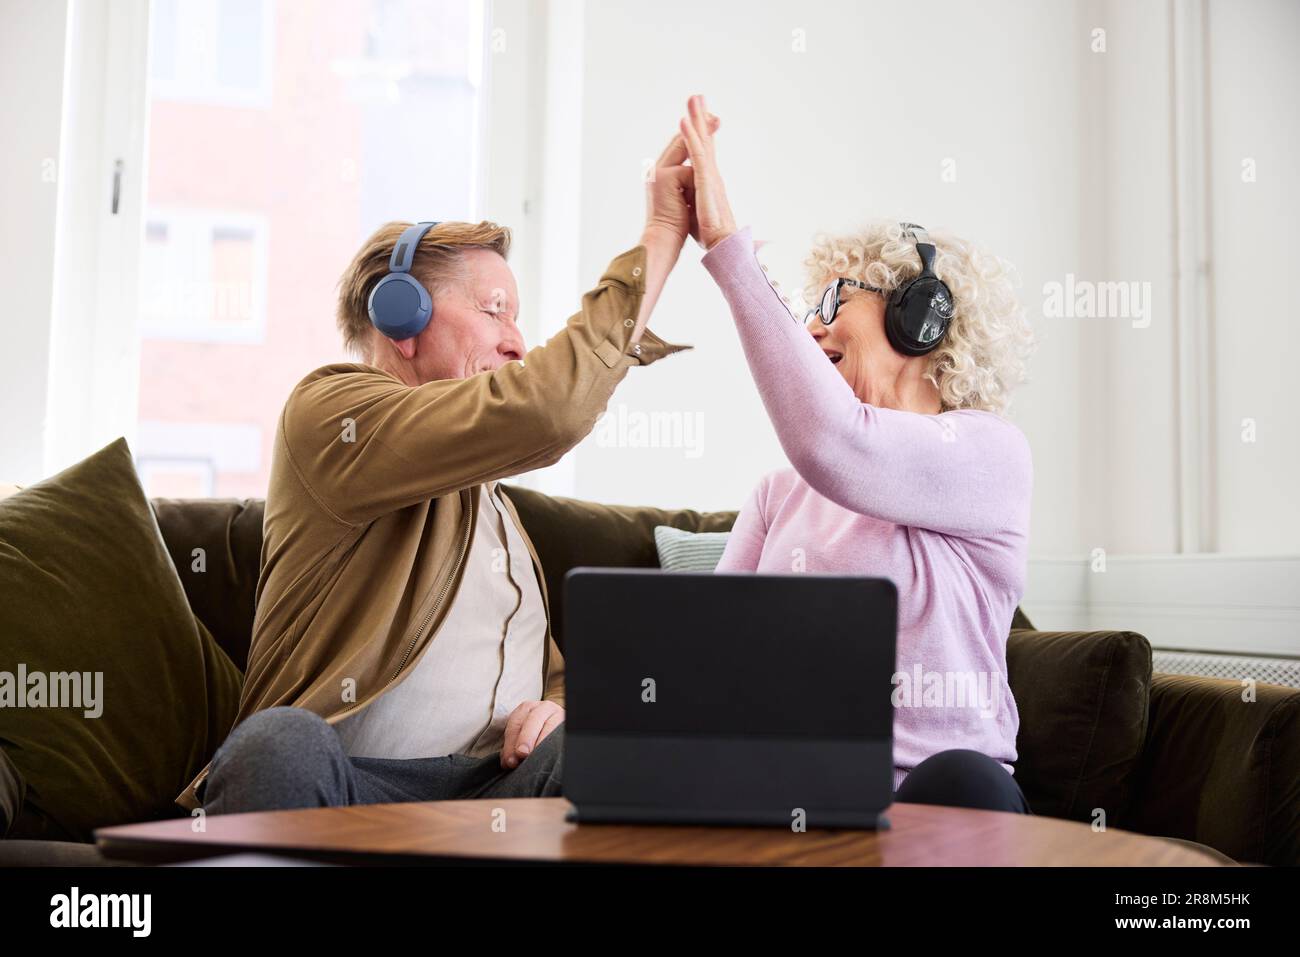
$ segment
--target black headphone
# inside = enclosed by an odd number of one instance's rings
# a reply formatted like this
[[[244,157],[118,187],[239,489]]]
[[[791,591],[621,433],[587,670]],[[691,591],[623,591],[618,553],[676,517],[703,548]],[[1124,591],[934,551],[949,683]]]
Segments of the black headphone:
[[[921,226],[910,223],[901,223],[905,235],[914,239],[922,267],[920,274],[896,288],[889,297],[885,311],[885,330],[889,341],[896,351],[909,356],[919,356],[927,354],[939,346],[945,336],[955,312],[955,307],[949,288],[935,273],[933,268],[937,248],[930,242],[927,231]]]

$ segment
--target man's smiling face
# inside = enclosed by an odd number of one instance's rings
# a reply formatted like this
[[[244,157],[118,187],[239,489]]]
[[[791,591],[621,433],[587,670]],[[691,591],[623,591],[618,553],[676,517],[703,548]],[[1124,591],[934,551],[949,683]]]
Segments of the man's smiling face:
[[[467,277],[463,283],[453,283],[434,297],[433,316],[418,337],[418,351],[411,364],[420,382],[467,377],[486,371],[495,371],[510,361],[523,358],[527,348],[517,324],[519,303],[515,278],[506,260],[493,250],[469,248],[462,253]]]

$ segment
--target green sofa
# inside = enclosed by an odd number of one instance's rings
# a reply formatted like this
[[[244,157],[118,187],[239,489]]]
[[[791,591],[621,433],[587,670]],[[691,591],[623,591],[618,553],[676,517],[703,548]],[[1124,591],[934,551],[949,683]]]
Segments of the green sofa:
[[[1016,776],[1035,812],[1190,842],[1242,863],[1297,864],[1300,852],[1300,690],[1260,684],[1256,702],[1243,706],[1237,682],[1151,673],[1151,646],[1133,632],[1044,632],[1018,611],[1009,637],[1007,659],[1010,682],[1021,717]],[[263,501],[153,499],[152,508],[192,610],[230,660],[242,670],[247,659],[261,547]],[[729,530],[736,513],[609,506],[560,498],[506,486],[544,566],[558,642],[563,646],[563,574],[576,565],[656,567],[653,527],[662,524],[700,532]],[[42,834],[18,806],[6,840],[0,840],[0,865],[33,864],[108,865],[93,845]],[[205,574],[192,574],[190,555],[201,546],[209,557]]]

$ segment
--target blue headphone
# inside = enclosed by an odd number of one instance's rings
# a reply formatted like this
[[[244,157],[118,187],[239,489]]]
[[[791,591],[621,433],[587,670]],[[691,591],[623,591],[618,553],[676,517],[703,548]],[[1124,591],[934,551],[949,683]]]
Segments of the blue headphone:
[[[415,337],[426,327],[432,315],[432,301],[429,292],[410,272],[416,249],[424,235],[439,222],[427,221],[414,224],[403,231],[391,256],[389,272],[372,290],[368,303],[368,312],[371,322],[384,336],[397,340]]]

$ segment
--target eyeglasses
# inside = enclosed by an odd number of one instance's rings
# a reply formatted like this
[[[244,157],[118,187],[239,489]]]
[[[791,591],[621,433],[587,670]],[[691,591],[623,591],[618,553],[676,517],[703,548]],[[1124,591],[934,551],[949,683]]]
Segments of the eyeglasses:
[[[819,304],[806,313],[804,322],[805,326],[815,314],[820,318],[823,324],[829,326],[834,320],[841,304],[841,291],[846,285],[877,293],[884,294],[884,289],[855,280],[846,278],[839,278],[828,285]]]

